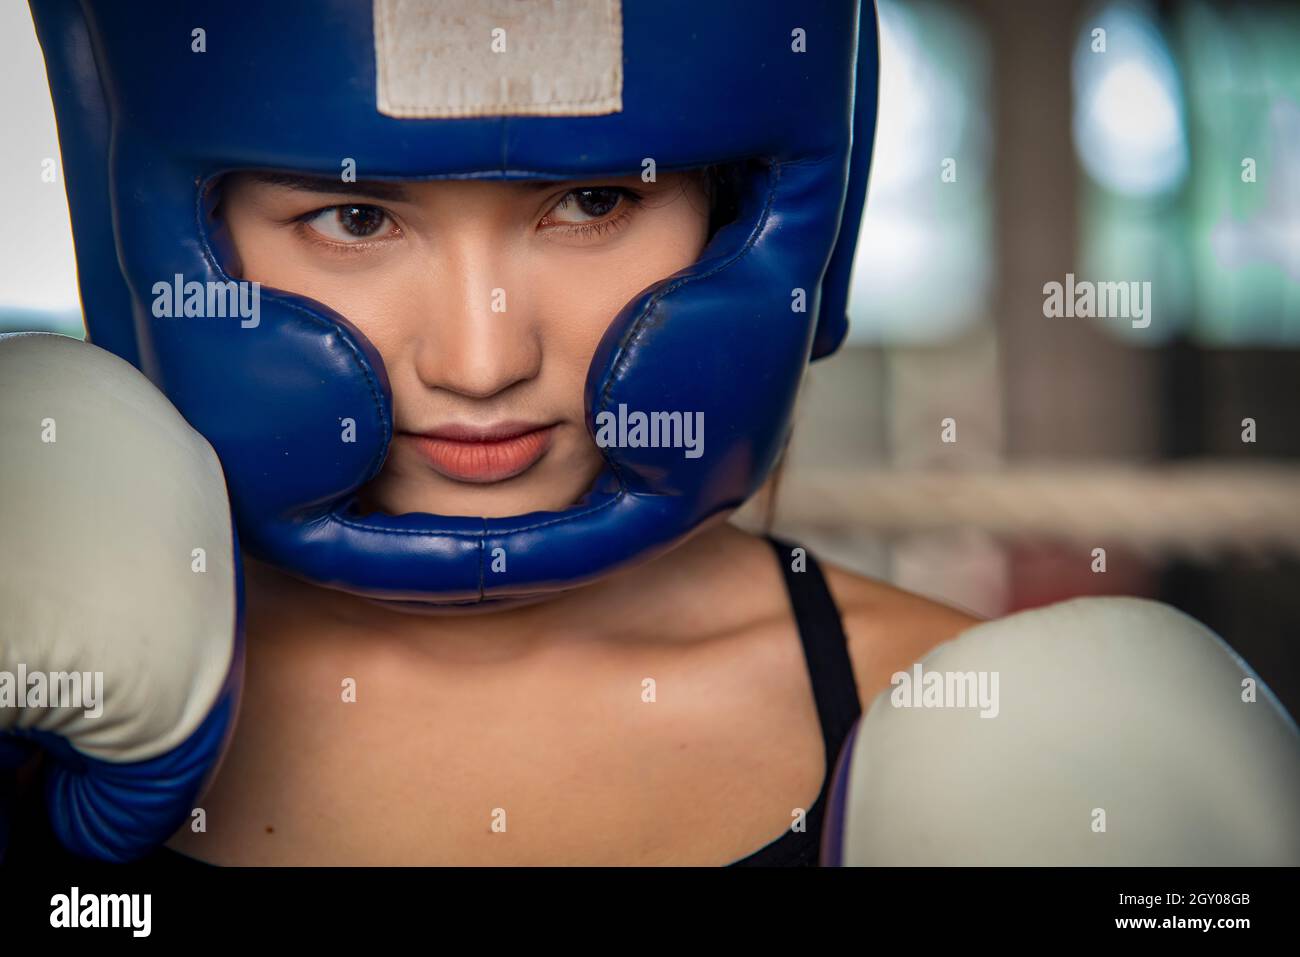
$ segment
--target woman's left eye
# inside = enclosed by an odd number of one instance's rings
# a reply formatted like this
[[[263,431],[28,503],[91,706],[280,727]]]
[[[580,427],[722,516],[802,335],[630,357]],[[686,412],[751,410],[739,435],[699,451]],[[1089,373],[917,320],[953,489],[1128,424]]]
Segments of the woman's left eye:
[[[591,187],[573,190],[566,194],[550,211],[545,218],[548,222],[561,225],[579,225],[596,221],[606,217],[624,201],[628,194],[625,189],[614,187]]]
[[[381,237],[386,223],[391,228],[391,218],[383,209],[374,206],[349,204],[322,209],[304,220],[309,227],[330,241],[342,244],[358,244]]]

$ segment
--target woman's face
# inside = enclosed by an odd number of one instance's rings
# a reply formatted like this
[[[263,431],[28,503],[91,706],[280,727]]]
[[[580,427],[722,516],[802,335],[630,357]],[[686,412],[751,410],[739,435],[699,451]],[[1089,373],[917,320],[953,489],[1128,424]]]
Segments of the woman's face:
[[[316,299],[348,319],[372,342],[384,360],[393,393],[394,437],[384,469],[360,496],[365,508],[395,514],[410,512],[497,517],[568,507],[590,487],[604,460],[586,428],[583,394],[586,374],[596,346],[616,313],[641,290],[696,261],[708,238],[708,203],[699,177],[687,173],[661,174],[655,184],[633,177],[564,182],[452,181],[368,184],[251,173],[226,178],[220,209],[240,258],[240,278]]]

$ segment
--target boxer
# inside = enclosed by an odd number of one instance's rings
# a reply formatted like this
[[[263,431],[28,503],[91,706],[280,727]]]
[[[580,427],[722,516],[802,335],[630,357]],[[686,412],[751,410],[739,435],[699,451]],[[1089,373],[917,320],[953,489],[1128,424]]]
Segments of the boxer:
[[[207,827],[179,826],[155,858],[219,864],[805,864],[853,858],[860,813],[900,813],[896,802],[869,802],[852,769],[875,764],[871,719],[846,752],[850,732],[899,674],[978,623],[971,615],[819,562],[797,543],[743,533],[725,519],[768,480],[788,440],[796,394],[809,361],[831,354],[846,334],[845,306],[875,127],[878,62],[875,9],[845,0],[795,10],[775,0],[743,5],[597,0],[532,5],[503,1],[189,5],[143,0],[123,10],[64,0],[33,0],[61,133],[89,342],[137,366],[216,453],[245,559],[248,655],[240,717],[225,757],[198,798]],[[208,306],[213,286],[247,293],[249,321]],[[1198,697],[1173,693],[1169,708],[1201,708]],[[160,284],[173,309],[153,309]],[[1215,826],[1210,812],[1181,826]]]

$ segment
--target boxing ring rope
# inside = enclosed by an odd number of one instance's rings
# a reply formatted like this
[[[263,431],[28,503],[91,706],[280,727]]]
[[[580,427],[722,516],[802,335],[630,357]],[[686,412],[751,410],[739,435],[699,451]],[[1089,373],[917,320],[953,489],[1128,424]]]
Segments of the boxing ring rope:
[[[1123,547],[1150,554],[1178,554],[1205,559],[1224,552],[1300,554],[1300,467],[1279,463],[1243,465],[1219,461],[1160,466],[1028,465],[980,472],[790,468],[780,483],[776,511],[780,523],[830,531],[863,530],[888,536],[936,530],[978,529],[1002,540],[1056,540],[1087,547]]]

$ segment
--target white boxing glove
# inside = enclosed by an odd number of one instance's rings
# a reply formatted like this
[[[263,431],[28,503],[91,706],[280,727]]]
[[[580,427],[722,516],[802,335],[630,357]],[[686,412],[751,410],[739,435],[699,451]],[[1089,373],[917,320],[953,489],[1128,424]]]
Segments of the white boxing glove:
[[[44,750],[43,785],[52,830],[71,851],[86,856],[121,862],[143,855],[182,825],[224,748],[236,714],[242,671],[240,563],[223,474],[217,456],[150,381],[127,362],[91,344],[51,334],[0,335],[0,690],[0,774]],[[0,857],[4,856],[6,827],[0,826]]]
[[[1215,866],[1300,864],[1300,739],[1294,722],[1267,687],[1221,639],[1193,618],[1162,603],[1132,597],[1080,598],[980,624],[933,650],[915,669],[876,699],[846,743],[834,777],[822,845],[824,865],[1048,865]]]

